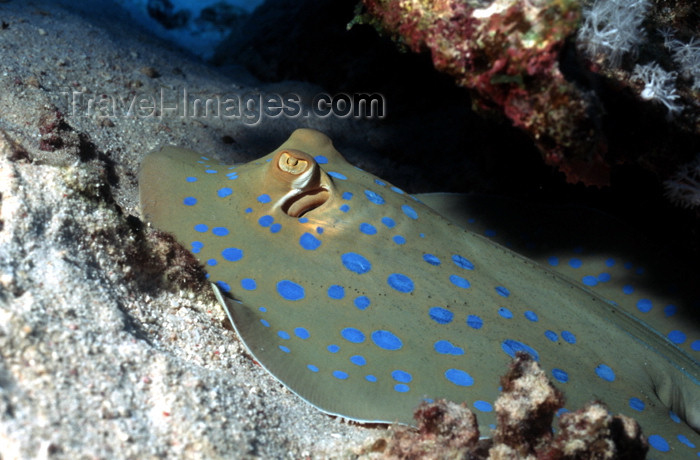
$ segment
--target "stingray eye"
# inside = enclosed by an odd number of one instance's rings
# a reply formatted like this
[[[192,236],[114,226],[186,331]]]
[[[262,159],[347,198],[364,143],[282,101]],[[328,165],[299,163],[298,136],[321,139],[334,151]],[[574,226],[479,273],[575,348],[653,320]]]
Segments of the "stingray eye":
[[[278,165],[279,169],[283,171],[294,175],[298,175],[303,173],[307,168],[309,163],[305,160],[294,156],[291,152],[285,151],[279,155]]]

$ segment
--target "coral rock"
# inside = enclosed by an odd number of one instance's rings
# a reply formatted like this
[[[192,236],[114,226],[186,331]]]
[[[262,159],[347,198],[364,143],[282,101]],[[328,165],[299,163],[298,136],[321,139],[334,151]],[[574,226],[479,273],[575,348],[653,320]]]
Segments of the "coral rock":
[[[471,90],[478,109],[500,110],[516,126],[527,132],[541,151],[546,162],[557,167],[566,174],[569,181],[600,185],[608,182],[609,168],[602,157],[605,149],[587,112],[586,98],[575,85],[565,79],[559,68],[558,59],[566,38],[574,32],[580,16],[577,2],[567,0],[531,2],[515,0],[496,0],[487,7],[479,8],[478,2],[422,2],[418,0],[364,0],[369,19],[361,19],[396,37],[413,51],[429,50],[435,67],[453,76],[459,85]]]

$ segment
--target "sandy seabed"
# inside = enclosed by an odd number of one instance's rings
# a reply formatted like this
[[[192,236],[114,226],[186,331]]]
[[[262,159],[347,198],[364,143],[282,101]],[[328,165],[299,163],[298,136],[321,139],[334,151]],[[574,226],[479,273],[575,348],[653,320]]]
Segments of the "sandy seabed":
[[[159,106],[150,110],[148,101],[165,93],[170,108],[185,90],[195,99],[227,95],[295,92],[308,99],[320,89],[297,83],[260,85],[243,70],[230,69],[224,74],[146,34],[108,2],[100,2],[100,11],[88,13],[96,2],[0,1],[0,204],[0,460],[40,458],[88,459],[93,458],[327,458],[352,456],[351,449],[379,433],[378,429],[356,426],[322,414],[285,389],[247,355],[213,296],[195,292],[207,284],[170,282],[162,275],[178,258],[168,253],[170,246],[154,236],[144,241],[140,220],[136,175],[142,156],[160,145],[171,143],[193,148],[224,161],[246,161],[264,155],[285,139],[294,128],[304,126],[319,129],[338,139],[368,139],[373,133],[359,123],[330,118],[266,118],[256,126],[245,118],[163,116]]]

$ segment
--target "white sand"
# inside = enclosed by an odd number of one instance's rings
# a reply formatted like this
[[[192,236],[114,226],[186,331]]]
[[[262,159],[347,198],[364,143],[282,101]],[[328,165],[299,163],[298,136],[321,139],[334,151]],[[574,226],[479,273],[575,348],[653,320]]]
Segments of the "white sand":
[[[351,456],[350,449],[381,431],[348,424],[319,412],[286,390],[247,356],[215,300],[195,287],[160,281],[150,261],[153,246],[144,247],[143,235],[128,224],[127,215],[139,216],[136,172],[144,154],[160,145],[174,142],[229,161],[246,161],[269,152],[297,126],[316,127],[339,139],[369,139],[374,131],[360,124],[338,119],[275,119],[251,129],[239,120],[114,116],[108,121],[87,113],[84,106],[73,113],[70,98],[61,92],[80,91],[85,97],[151,95],[186,88],[203,96],[255,90],[253,79],[240,70],[224,75],[150,37],[123,19],[119,10],[102,1],[99,13],[83,16],[61,6],[61,1],[0,1],[0,133],[0,459],[33,458],[81,459],[104,458],[323,458]],[[265,87],[266,91],[281,92],[293,89],[311,94],[319,89],[289,84]],[[64,114],[65,125],[55,127],[56,109]],[[53,151],[40,150],[59,138],[62,145]],[[151,79],[141,69],[149,66],[161,76]],[[98,1],[69,2],[75,9]]]

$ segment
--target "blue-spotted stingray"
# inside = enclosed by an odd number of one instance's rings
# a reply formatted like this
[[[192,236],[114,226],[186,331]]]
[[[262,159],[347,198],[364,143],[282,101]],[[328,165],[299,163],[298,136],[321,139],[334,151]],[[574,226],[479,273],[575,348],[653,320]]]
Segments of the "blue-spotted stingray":
[[[452,213],[445,207],[440,213],[396,187],[348,163],[321,132],[301,128],[274,152],[244,165],[225,165],[189,150],[168,146],[145,157],[139,176],[141,209],[145,219],[157,228],[171,233],[201,261],[236,331],[258,362],[297,395],[324,412],[363,422],[413,423],[413,411],[421,401],[442,398],[465,403],[476,410],[483,434],[496,422],[492,403],[499,396],[499,379],[518,350],[532,355],[567,397],[567,407],[574,409],[595,398],[605,401],[613,413],[623,413],[639,421],[657,455],[676,458],[700,456],[700,375],[698,362],[669,338],[621,307],[595,293],[592,287],[557,272],[551,265],[537,263],[443,217]]]

